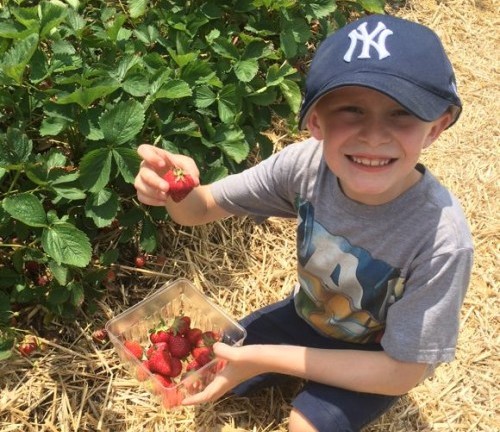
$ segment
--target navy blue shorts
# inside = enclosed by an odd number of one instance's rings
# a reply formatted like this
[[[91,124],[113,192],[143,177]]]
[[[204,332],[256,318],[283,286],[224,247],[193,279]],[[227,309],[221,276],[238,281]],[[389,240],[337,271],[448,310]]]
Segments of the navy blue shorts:
[[[320,432],[345,431],[357,431],[386,412],[400,397],[356,392],[330,386],[307,380],[291,404]],[[353,344],[325,337],[319,334],[300,317],[296,314],[293,298],[288,298],[253,313],[241,321],[248,334],[244,344],[280,344],[306,346],[315,348],[348,349],[379,351],[383,348],[378,344]],[[254,390],[268,386],[278,385],[289,381],[290,377],[277,374],[265,374],[254,377],[233,389],[233,393],[243,396]]]

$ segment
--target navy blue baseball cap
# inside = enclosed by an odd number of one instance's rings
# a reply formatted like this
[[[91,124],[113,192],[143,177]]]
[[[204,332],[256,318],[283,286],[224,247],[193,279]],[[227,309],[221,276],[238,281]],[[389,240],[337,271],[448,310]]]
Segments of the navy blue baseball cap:
[[[453,118],[448,127],[455,123],[461,113],[462,105],[457,90],[454,71],[438,36],[429,28],[414,22],[387,15],[369,15],[345,26],[330,35],[322,42],[314,55],[306,81],[306,89],[300,112],[299,125],[302,130],[306,127],[307,117],[318,100],[326,94],[340,87],[349,86],[362,86],[376,90],[390,97],[423,121],[434,121],[450,108]]]

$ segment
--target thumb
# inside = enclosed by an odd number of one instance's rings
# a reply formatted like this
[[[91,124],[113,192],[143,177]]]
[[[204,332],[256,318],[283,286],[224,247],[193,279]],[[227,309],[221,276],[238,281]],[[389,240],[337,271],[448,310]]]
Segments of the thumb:
[[[235,347],[233,347],[221,342],[216,342],[213,346],[213,348],[215,356],[221,359],[226,360],[234,360],[236,352],[234,351],[238,349]]]

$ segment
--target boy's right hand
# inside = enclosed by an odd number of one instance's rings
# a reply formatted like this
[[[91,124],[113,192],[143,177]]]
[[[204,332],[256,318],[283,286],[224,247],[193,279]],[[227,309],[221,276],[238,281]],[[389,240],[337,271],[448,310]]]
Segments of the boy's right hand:
[[[199,186],[199,171],[193,159],[189,157],[182,155],[173,154],[157,147],[147,144],[143,144],[138,147],[138,154],[143,160],[140,165],[140,169],[135,179],[134,185],[137,191],[137,197],[143,204],[155,206],[164,206],[167,201],[169,189],[169,185],[167,181],[163,179],[163,176],[169,168],[176,167],[181,168],[194,179],[195,186]]]

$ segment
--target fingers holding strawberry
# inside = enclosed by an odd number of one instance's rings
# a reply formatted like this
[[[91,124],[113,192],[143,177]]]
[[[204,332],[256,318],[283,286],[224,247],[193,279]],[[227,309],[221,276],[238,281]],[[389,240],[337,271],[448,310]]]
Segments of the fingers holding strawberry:
[[[179,198],[179,190],[185,191],[193,188],[199,185],[199,171],[193,159],[183,155],[173,154],[164,150],[151,145],[144,144],[138,147],[138,153],[142,160],[139,172],[135,179],[134,185],[137,191],[138,199],[145,204],[150,205],[161,206],[165,205],[168,196]],[[176,198],[174,202],[178,202]]]

